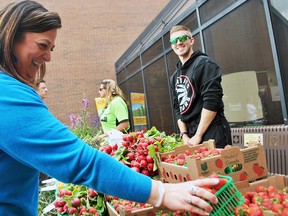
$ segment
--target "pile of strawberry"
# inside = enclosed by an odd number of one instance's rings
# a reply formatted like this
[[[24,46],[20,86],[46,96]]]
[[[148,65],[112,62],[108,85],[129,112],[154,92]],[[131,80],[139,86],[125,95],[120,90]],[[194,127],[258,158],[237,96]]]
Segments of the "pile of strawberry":
[[[249,191],[243,194],[244,201],[243,205],[236,208],[234,212],[236,216],[262,216],[264,215],[263,211],[271,211],[276,214],[280,216],[288,216],[288,188],[286,187],[280,190],[276,189],[275,187],[270,185],[271,186],[265,187],[261,185],[260,185],[255,188],[255,191]]]
[[[157,156],[156,155],[157,152],[164,152],[173,150],[175,147],[183,144],[181,140],[178,136],[170,135],[172,136],[167,136],[164,132],[160,133],[155,127],[153,127],[146,132],[140,131],[128,133],[123,135],[121,146],[116,144],[112,146],[107,145],[99,148],[100,151],[105,152],[137,172],[138,172],[151,177],[158,175],[157,166],[155,162]]]
[[[219,155],[221,154],[221,150],[216,148],[208,149],[207,147],[203,146],[199,147],[201,148],[195,150],[192,152],[188,150],[185,151],[185,152],[177,154],[171,153],[167,155],[168,154],[161,155],[161,161],[168,163],[176,164],[177,165],[182,166],[186,164],[185,159],[186,156],[189,156],[197,160],[200,159],[206,158]]]
[[[61,183],[61,186],[58,186],[58,191],[56,196],[58,197],[53,203],[58,213],[62,215],[67,215],[88,216],[86,215],[93,216],[99,216],[104,214],[106,210],[105,200],[104,199],[104,195],[98,194],[95,190],[88,188],[84,186],[79,186],[71,184],[65,184]]]
[[[122,199],[112,196],[106,195],[106,200],[115,210],[119,215],[120,213],[120,207],[125,211],[132,211],[146,208],[151,207],[151,205],[146,203],[140,203],[126,200]]]

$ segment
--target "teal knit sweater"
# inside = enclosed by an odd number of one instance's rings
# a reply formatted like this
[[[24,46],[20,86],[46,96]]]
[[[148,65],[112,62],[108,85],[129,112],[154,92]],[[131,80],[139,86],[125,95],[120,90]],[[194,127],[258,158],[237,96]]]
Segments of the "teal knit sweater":
[[[76,136],[64,125],[51,114],[48,109],[34,89],[20,82],[14,78],[4,73],[0,72],[0,157],[0,215],[11,216],[37,216],[38,199],[39,171],[40,171],[63,182],[88,186],[102,193],[113,195],[122,198],[139,202],[146,202],[150,194],[152,182],[150,178],[134,171],[120,163],[110,156],[91,147]]]

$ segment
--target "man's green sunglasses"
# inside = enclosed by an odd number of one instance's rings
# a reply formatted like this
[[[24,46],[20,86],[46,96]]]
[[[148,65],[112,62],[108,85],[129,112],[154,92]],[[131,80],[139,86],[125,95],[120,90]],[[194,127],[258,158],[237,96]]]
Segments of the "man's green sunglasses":
[[[173,44],[177,44],[178,38],[181,43],[182,43],[186,41],[188,37],[189,39],[192,37],[185,35],[181,35],[183,36],[180,36],[176,38],[170,40],[170,43]]]

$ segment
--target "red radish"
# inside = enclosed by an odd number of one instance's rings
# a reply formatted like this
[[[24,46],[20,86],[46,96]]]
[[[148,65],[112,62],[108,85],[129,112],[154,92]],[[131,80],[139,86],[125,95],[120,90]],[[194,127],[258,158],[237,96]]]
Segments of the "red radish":
[[[144,159],[140,161],[140,167],[147,167],[147,163],[148,164],[146,160]]]
[[[140,172],[143,174],[149,176],[149,171],[145,169],[144,169]]]
[[[89,209],[89,213],[94,214],[98,211],[93,207],[90,207]]]
[[[77,212],[78,212],[77,208],[73,207],[70,207],[68,210],[68,214],[73,214]]]
[[[138,167],[131,167],[131,169],[137,172],[141,172],[140,171]]]
[[[135,159],[135,154],[132,152],[128,152],[126,156],[126,158],[127,156],[130,161],[131,161]]]
[[[73,198],[71,201],[71,203],[73,207],[77,207],[81,204],[81,200],[78,198]]]
[[[61,198],[58,199],[54,201],[54,206],[57,207],[62,207],[67,203]]]
[[[94,197],[98,195],[98,193],[94,190],[90,188],[88,190],[88,194],[90,197]]]
[[[153,163],[154,162],[153,158],[148,155],[147,155],[146,159],[148,163]]]

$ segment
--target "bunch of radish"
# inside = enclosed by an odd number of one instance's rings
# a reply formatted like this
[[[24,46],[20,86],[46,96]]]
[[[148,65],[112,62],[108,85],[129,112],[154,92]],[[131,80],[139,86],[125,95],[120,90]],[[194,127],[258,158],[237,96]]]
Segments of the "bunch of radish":
[[[99,216],[104,214],[106,210],[104,195],[100,194],[94,190],[85,186],[80,186],[71,184],[67,184],[61,183],[61,186],[58,186],[57,198],[53,203],[56,210],[58,214],[84,216],[84,215],[95,216]]]
[[[157,164],[155,163],[156,159],[156,155],[158,151],[162,153],[166,151],[172,151],[175,147],[183,144],[182,141],[173,136],[174,135],[168,136],[163,132],[161,133],[154,127],[146,132],[140,131],[128,133],[123,135],[121,143],[111,146],[108,145],[100,147],[99,150],[108,154],[128,166],[135,171],[151,177],[158,175]]]

